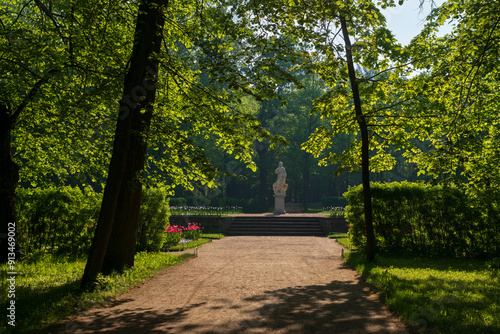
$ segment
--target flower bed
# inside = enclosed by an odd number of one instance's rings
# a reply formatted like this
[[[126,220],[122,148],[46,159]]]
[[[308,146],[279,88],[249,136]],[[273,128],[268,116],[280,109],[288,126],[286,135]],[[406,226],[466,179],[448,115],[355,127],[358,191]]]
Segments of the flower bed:
[[[347,207],[337,206],[331,206],[329,207],[325,207],[323,208],[323,212],[325,212],[329,215],[327,216],[336,217],[341,217],[345,216],[346,208]]]
[[[164,247],[168,247],[179,244],[182,240],[196,240],[200,238],[202,232],[202,228],[200,224],[194,223],[189,223],[188,226],[168,225],[165,231],[166,238],[165,240]]]

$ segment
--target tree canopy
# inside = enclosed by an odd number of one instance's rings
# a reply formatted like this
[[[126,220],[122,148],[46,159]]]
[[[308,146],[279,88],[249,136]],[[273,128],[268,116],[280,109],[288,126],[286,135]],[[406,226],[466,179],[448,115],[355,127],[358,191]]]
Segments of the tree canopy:
[[[359,176],[342,182],[342,186],[325,186],[323,180],[359,171],[364,166],[363,175],[385,175],[389,178],[421,177],[438,182],[457,182],[472,190],[497,189],[500,181],[498,100],[500,17],[498,1],[450,0],[432,9],[421,32],[403,48],[388,28],[381,9],[402,4],[393,0],[249,1],[219,0],[206,1],[26,0],[5,2],[0,5],[0,109],[2,137],[0,181],[9,221],[16,218],[12,211],[13,191],[19,179],[22,186],[44,186],[50,184],[71,184],[103,190],[110,177],[110,165],[118,147],[126,151],[143,150],[128,181],[166,185],[179,193],[219,186],[224,197],[255,197],[254,210],[266,210],[270,196],[271,170],[283,156],[290,157],[290,199],[304,203],[320,200],[311,190],[312,182],[338,196],[352,182],[361,183]],[[140,33],[158,22],[146,17],[140,8],[149,8],[163,22],[149,37]],[[146,57],[136,48],[147,39],[158,38]],[[117,126],[134,114],[134,119],[119,138]],[[452,31],[443,37],[437,33],[442,24],[452,25]],[[141,67],[134,64],[135,57],[142,57]],[[240,179],[228,179],[236,173]]]

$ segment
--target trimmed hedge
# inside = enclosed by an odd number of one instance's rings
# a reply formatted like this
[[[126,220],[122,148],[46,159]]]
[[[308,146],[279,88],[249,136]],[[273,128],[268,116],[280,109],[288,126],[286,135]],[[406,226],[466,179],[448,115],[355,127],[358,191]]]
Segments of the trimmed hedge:
[[[433,186],[421,183],[371,183],[374,229],[378,250],[396,253],[409,253],[428,256],[474,256],[498,253],[500,240],[500,212],[499,207],[500,199],[498,194],[486,193],[472,195],[455,186]],[[362,192],[362,185],[350,189],[345,195],[349,203],[346,210],[346,218],[350,226],[351,243],[357,248],[364,249],[366,241],[364,233],[364,218]]]
[[[87,253],[91,244],[102,199],[102,194],[92,192],[88,189],[84,192],[76,187],[57,187],[28,189],[18,188],[16,192],[16,199],[18,220],[17,224],[18,228],[17,235],[19,244],[23,252],[29,253],[39,251],[79,254]]]
[[[169,203],[166,190],[162,188],[153,188],[149,189],[143,188],[138,230],[137,234],[136,251],[138,252],[142,251],[157,252],[161,250],[166,238],[165,231],[169,223],[170,212]]]
[[[91,246],[102,201],[102,194],[92,192],[89,188],[82,192],[78,187],[57,187],[26,189],[20,188],[16,189],[17,223],[17,232],[18,242],[23,253],[44,252],[80,255],[87,254]],[[143,189],[136,248],[137,251],[160,251],[165,239],[165,229],[169,222],[170,214],[166,190],[159,188],[153,189]]]

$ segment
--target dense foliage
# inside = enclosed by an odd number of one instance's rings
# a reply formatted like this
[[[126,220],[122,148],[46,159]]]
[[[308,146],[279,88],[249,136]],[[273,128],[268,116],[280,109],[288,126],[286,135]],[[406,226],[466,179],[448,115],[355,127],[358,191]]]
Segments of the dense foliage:
[[[27,189],[18,188],[17,192],[18,204],[18,241],[23,252],[30,253],[39,251],[78,254],[82,255],[88,252],[95,228],[95,221],[99,212],[102,195],[88,190],[82,192],[78,187],[57,187]]]
[[[145,188],[143,191],[140,211],[139,214],[139,224],[137,234],[136,251],[160,251],[166,238],[164,232],[169,222],[170,211],[168,198],[167,197],[167,190],[164,188]]]
[[[105,176],[110,153],[111,129],[116,117],[112,112],[119,98],[120,82],[123,78],[131,36],[127,31],[133,21],[131,3],[119,1],[100,2],[96,1],[52,1],[48,4],[41,1],[9,1],[0,4],[0,14],[2,21],[0,28],[0,78],[1,101],[18,112],[13,117],[11,126],[13,130],[12,142],[14,159],[20,167],[20,181],[34,186],[51,184],[92,183],[94,187],[99,187]],[[29,100],[25,99],[30,92],[37,93]]]
[[[420,183],[401,182],[384,184],[374,182],[372,190],[374,221],[374,227],[377,238],[377,245],[380,250],[397,254],[406,253],[435,256],[439,255],[454,256],[484,256],[490,254],[498,254],[500,239],[500,208],[497,204],[499,200],[498,195],[488,194],[488,197],[479,197],[466,192],[461,188],[449,185],[431,185]],[[345,195],[349,202],[346,213],[346,217],[350,225],[349,232],[354,246],[363,249],[365,241],[361,186],[350,189]]]
[[[500,149],[498,140],[500,124],[500,119],[498,111],[499,99],[500,59],[499,55],[500,29],[500,1],[450,0],[431,12],[425,28],[407,47],[403,61],[411,62],[412,66],[408,68],[408,73],[418,74],[400,88],[406,98],[412,97],[405,106],[408,118],[406,138],[411,145],[405,154],[409,160],[416,163],[420,172],[438,178],[468,184],[469,187],[485,191],[498,188],[500,181],[500,173],[498,160]],[[450,33],[444,36],[438,35],[438,30],[442,24],[447,24],[452,28]]]
[[[84,0],[80,1],[9,1],[0,4],[0,109],[1,123],[0,174],[2,211],[14,206],[14,186],[74,185],[100,192],[110,174],[108,167],[113,149],[113,128],[123,116],[138,106],[138,115],[149,114],[148,126],[125,134],[119,147],[125,148],[129,136],[135,136],[146,158],[132,159],[139,167],[126,173],[132,178],[153,185],[164,183],[187,201],[181,206],[242,206],[245,211],[264,212],[272,207],[273,170],[281,159],[288,169],[289,201],[302,202],[305,210],[310,202],[327,202],[361,180],[359,175],[344,172],[359,172],[361,140],[358,121],[363,117],[368,128],[369,164],[373,178],[380,181],[430,179],[447,184],[462,184],[464,190],[457,196],[475,211],[456,214],[481,218],[478,228],[496,241],[495,230],[488,230],[498,223],[496,190],[500,183],[498,98],[500,22],[499,1],[449,0],[431,10],[422,31],[406,47],[397,43],[382,14],[384,9],[405,2],[392,0],[250,1],[219,0],[159,1]],[[155,62],[155,70],[134,68],[133,51],[142,29],[134,29],[143,13],[138,6],[159,3],[149,7],[166,21],[153,36],[163,36],[147,60]],[[46,236],[46,232],[60,227],[51,218],[35,219],[38,235],[32,225],[30,247],[67,248],[85,236]],[[127,73],[145,72],[149,81],[123,89]],[[482,244],[477,232],[457,232],[452,235],[466,244]],[[50,217],[51,213],[29,205],[18,220],[22,223],[28,214]],[[126,213],[123,194],[117,211],[134,221],[138,215]],[[1,215],[3,224],[16,218],[14,210]],[[444,36],[437,33],[443,24],[450,24],[451,32]],[[61,204],[61,217],[78,215]],[[346,65],[349,53],[358,67],[354,71]],[[453,234],[443,226],[437,240]],[[142,103],[153,87],[154,91],[145,109]],[[379,236],[391,245],[396,242],[387,235]],[[86,218],[77,217],[76,231]],[[69,197],[52,194],[64,203]],[[435,251],[450,253],[453,247]],[[110,210],[116,206],[106,204],[102,208]],[[363,103],[354,103],[357,94]],[[353,41],[349,47],[346,36]]]
[[[101,204],[102,194],[93,192],[86,188],[82,191],[77,187],[55,187],[27,189],[19,188],[17,192],[18,200],[18,239],[21,250],[24,254],[40,252],[80,255],[86,254],[89,250],[96,226],[96,222]],[[166,238],[165,231],[168,225],[170,213],[168,203],[167,192],[165,188],[144,189],[141,205],[136,251],[160,251]]]

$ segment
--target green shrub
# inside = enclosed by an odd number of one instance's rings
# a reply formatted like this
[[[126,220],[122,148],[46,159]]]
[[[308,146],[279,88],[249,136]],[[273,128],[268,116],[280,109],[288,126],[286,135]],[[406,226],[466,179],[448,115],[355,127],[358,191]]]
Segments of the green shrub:
[[[40,251],[56,253],[86,254],[91,244],[103,195],[93,192],[87,187],[83,193],[77,186],[73,188],[68,186],[59,188],[53,187],[42,189],[29,189],[17,188],[16,193],[16,201],[18,218],[18,242],[23,252],[30,253]]]
[[[500,258],[498,257],[496,257],[490,260],[486,263],[488,269],[495,269],[499,270],[500,268]]]
[[[144,251],[156,252],[161,250],[166,238],[165,231],[169,223],[170,212],[169,203],[167,196],[167,191],[163,188],[153,188],[149,189],[143,188],[137,236],[136,249],[137,252]]]
[[[397,182],[385,184],[372,183],[371,191],[372,195],[373,218],[377,247],[383,251],[407,252],[423,255],[458,255],[474,256],[487,253],[497,252],[497,245],[500,241],[498,222],[499,216],[497,206],[483,200],[483,196],[467,194],[463,189],[453,186],[433,186],[421,183]],[[364,217],[362,195],[362,185],[350,189],[345,195],[349,203],[346,210],[346,218],[350,226],[349,232],[353,246],[357,248],[364,248],[366,240],[364,233]]]
[[[19,188],[16,192],[18,220],[18,242],[23,252],[32,253],[40,251],[54,253],[87,254],[92,242],[103,195],[86,188],[84,193],[77,187],[68,187],[57,187],[26,189]],[[165,190],[158,188],[143,191],[137,238],[137,251],[157,251],[161,249],[165,237],[164,232],[168,224],[169,208]]]

